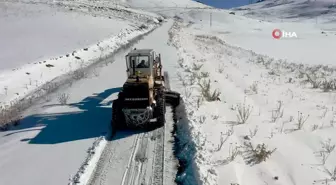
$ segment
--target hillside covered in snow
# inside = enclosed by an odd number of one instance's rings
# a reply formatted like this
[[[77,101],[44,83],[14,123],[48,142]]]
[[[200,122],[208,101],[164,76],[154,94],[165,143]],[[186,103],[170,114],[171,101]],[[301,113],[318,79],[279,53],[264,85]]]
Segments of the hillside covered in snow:
[[[242,15],[262,19],[269,21],[283,21],[287,22],[290,21],[299,22],[308,21],[312,21],[320,23],[326,23],[335,24],[336,4],[335,0],[263,0],[263,1],[249,5],[244,6],[235,8],[233,10],[241,11]]]

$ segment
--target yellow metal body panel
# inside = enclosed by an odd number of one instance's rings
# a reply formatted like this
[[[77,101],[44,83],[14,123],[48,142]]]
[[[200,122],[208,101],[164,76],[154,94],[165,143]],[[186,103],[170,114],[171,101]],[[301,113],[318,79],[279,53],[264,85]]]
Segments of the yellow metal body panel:
[[[129,83],[148,83],[149,89],[149,94],[150,102],[152,103],[154,100],[154,81],[153,77],[149,76],[150,75],[144,76],[140,76],[139,74],[139,80],[138,82],[136,78],[128,78],[126,82]]]

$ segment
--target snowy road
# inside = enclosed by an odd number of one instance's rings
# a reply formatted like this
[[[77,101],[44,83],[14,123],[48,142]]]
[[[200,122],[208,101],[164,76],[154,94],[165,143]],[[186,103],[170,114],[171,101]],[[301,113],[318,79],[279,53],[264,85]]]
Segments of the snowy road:
[[[129,185],[133,185],[142,183],[149,184],[162,184],[162,163],[161,158],[163,149],[161,145],[163,141],[163,128],[147,133],[141,133],[135,134],[130,137],[121,140],[118,138],[123,137],[124,133],[117,134],[116,141],[108,143],[105,149],[89,184],[94,185],[114,184]],[[173,21],[170,21],[160,28],[134,46],[136,48],[152,48],[161,54],[163,59],[164,70],[168,70],[170,73],[174,73],[173,68],[172,68],[176,63],[177,58],[175,49],[167,45],[168,39],[168,31],[172,25]],[[172,116],[170,111],[167,111],[167,124],[173,124]],[[123,58],[116,60],[121,61]]]
[[[71,174],[74,175],[85,159],[87,155],[86,151],[91,147],[94,140],[98,137],[106,134],[111,116],[111,102],[116,96],[126,77],[124,56],[128,51],[124,50],[119,52],[113,59],[111,58],[103,62],[89,74],[89,77],[78,81],[72,84],[65,85],[56,92],[48,96],[45,101],[40,102],[26,113],[27,117],[23,120],[21,125],[10,131],[0,133],[0,148],[1,152],[0,171],[1,176],[0,180],[0,184],[13,185],[19,184],[32,185],[47,184],[52,185],[67,184]],[[118,138],[108,144],[108,149],[105,153],[109,162],[102,167],[102,176],[97,178],[101,184],[114,184],[122,181],[123,175],[128,164],[132,154],[147,145],[153,147],[157,145],[151,139],[153,133],[138,133],[130,131],[126,133],[119,133]],[[162,54],[164,69],[174,74],[173,67],[176,63],[177,58],[175,49],[167,45],[168,37],[168,31],[172,25],[173,21],[169,21],[139,42],[133,46],[139,48],[153,48],[157,52]],[[62,94],[70,96],[66,105],[60,105],[58,101]],[[129,168],[129,172],[134,173],[130,170],[138,170],[135,168]],[[139,176],[130,178],[140,180]],[[149,147],[148,151],[154,149]],[[142,146],[137,148],[133,146]],[[9,178],[14,176],[17,178]]]
[[[127,133],[123,132],[119,132],[116,136],[116,140],[108,143],[97,165],[97,167],[88,184],[93,185],[113,184],[128,185],[148,184],[157,185],[162,185],[163,178],[162,167],[163,148],[162,144],[164,141],[164,127],[163,127],[150,132],[138,133],[126,139],[118,139]],[[166,115],[168,124],[172,125],[173,123],[171,109],[166,109],[168,110]],[[128,145],[128,149],[124,147]]]

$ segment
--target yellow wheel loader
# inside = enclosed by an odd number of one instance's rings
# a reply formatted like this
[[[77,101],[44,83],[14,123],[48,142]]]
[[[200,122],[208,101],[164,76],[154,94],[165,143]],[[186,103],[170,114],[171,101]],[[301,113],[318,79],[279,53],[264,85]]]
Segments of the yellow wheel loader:
[[[113,135],[115,134],[118,129],[125,128],[146,128],[159,127],[164,125],[165,121],[166,103],[167,103],[173,106],[178,106],[180,102],[180,94],[176,92],[170,91],[166,80],[168,73],[162,71],[162,67],[161,54],[157,55],[153,49],[134,49],[126,55],[127,79],[118,95],[117,99],[113,101],[112,110],[112,118],[111,123]]]

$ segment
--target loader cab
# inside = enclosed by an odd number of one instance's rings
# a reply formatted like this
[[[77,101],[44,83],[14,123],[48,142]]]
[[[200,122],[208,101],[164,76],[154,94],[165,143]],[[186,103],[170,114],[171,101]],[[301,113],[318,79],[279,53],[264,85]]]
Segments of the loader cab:
[[[155,53],[153,50],[149,49],[140,49],[138,50],[133,50],[127,55],[126,55],[127,75],[129,77],[133,77],[138,76],[143,77],[148,76],[152,76],[153,74],[153,63],[155,55]]]

